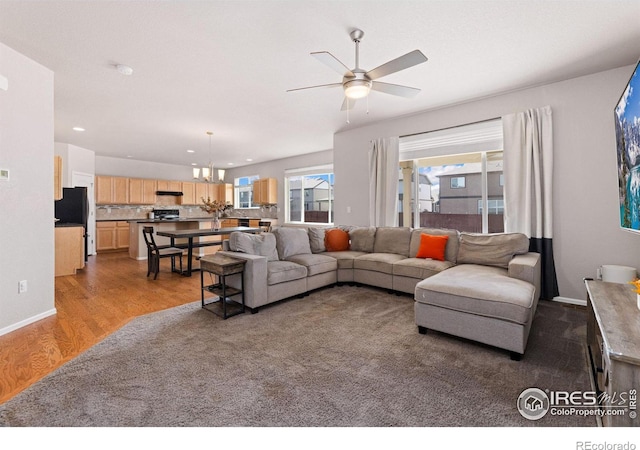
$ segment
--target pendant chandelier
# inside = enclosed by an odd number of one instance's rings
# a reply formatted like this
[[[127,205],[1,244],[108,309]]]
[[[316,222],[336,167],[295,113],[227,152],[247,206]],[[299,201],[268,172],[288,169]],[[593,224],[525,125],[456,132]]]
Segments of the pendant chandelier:
[[[208,131],[206,133],[209,137],[209,162],[207,166],[202,168],[202,177],[203,181],[208,182],[213,182],[214,166],[212,161],[211,144],[211,138],[214,132]],[[193,179],[200,179],[200,168],[193,168]]]

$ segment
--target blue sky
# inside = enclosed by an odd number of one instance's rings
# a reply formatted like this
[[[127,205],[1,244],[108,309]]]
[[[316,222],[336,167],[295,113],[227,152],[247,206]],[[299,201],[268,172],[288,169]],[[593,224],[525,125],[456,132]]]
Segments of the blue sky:
[[[623,115],[628,123],[632,123],[634,119],[640,117],[640,63],[636,68],[632,76],[629,84],[623,93],[620,101],[616,108],[617,115]]]

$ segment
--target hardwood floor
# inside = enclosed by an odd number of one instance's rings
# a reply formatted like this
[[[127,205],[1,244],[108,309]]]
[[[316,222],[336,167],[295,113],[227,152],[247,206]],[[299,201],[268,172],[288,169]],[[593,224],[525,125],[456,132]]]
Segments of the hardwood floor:
[[[86,267],[74,276],[55,277],[55,303],[57,314],[0,337],[0,403],[3,403],[77,355],[99,342],[137,316],[200,300],[200,277],[198,271],[189,278],[170,272],[170,263],[168,259],[162,261],[158,279],[153,281],[153,274],[146,278],[147,262],[129,259],[127,252],[116,252],[90,256]]]

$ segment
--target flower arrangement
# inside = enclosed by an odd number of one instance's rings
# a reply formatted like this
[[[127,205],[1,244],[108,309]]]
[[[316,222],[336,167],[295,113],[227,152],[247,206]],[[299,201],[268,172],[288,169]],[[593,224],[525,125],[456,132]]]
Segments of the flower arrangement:
[[[204,211],[211,214],[215,214],[217,218],[217,216],[221,213],[228,209],[233,208],[231,203],[218,200],[214,200],[212,201],[209,196],[205,201],[204,197],[201,197],[203,204],[200,208]]]

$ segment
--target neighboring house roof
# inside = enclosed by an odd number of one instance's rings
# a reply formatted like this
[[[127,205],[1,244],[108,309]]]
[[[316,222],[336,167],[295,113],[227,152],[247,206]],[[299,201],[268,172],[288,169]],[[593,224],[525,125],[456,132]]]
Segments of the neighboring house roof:
[[[481,173],[480,164],[473,163],[471,164],[466,164],[458,169],[447,172],[436,176],[440,178],[443,177],[464,175],[479,174]],[[487,163],[487,172],[503,172],[503,166],[502,162],[496,162],[492,163]]]

